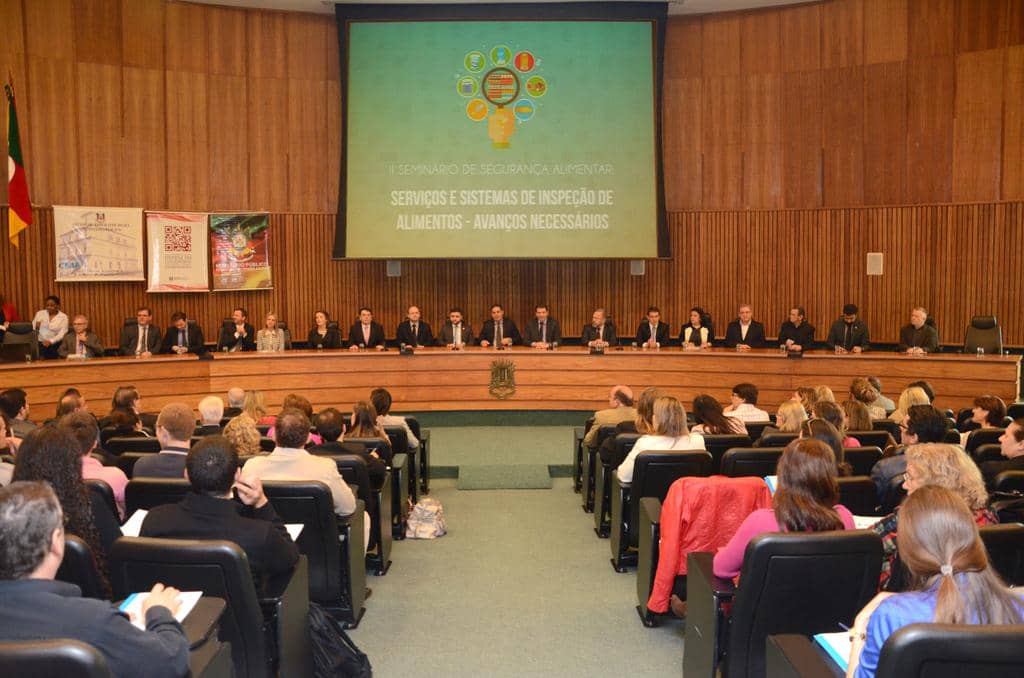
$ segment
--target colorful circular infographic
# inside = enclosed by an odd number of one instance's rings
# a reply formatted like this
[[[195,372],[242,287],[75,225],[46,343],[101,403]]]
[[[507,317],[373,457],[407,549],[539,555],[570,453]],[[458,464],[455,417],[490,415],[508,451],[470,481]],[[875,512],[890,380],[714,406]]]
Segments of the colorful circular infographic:
[[[472,51],[467,53],[464,59],[465,68],[469,71],[475,73],[480,72],[486,66],[486,57],[481,51]]]
[[[467,116],[474,122],[480,122],[486,118],[488,111],[487,104],[480,98],[469,100],[466,109]]]
[[[513,71],[507,68],[500,67],[491,69],[488,73],[483,76],[482,87],[482,94],[490,102],[500,107],[511,103],[519,93],[520,87],[519,79]]]
[[[535,106],[533,102],[528,99],[520,99],[513,105],[513,112],[516,118],[521,122],[527,121],[532,118],[535,112]]]
[[[526,83],[526,89],[528,94],[533,97],[538,98],[544,96],[547,90],[547,85],[546,81],[542,76],[537,75],[529,78]]]
[[[478,86],[476,79],[471,77],[462,77],[457,82],[457,91],[464,97],[471,97],[477,94]]]
[[[490,54],[491,62],[496,66],[504,66],[508,64],[512,57],[512,52],[509,47],[502,45],[498,45],[491,49]]]

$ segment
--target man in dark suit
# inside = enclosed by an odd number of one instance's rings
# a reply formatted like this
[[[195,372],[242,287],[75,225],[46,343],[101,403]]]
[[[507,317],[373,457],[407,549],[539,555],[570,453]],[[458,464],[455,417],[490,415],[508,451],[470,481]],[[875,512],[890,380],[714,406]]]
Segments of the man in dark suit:
[[[752,306],[748,304],[742,304],[738,310],[738,317],[728,324],[725,339],[725,345],[729,348],[735,348],[742,351],[754,348],[763,348],[765,344],[764,324],[754,320]]]
[[[806,311],[802,306],[790,308],[789,318],[780,328],[778,339],[780,347],[785,347],[788,351],[800,352],[811,348],[814,340],[815,327],[805,322]]]
[[[245,398],[245,390],[239,387],[232,387],[227,391],[228,404],[223,413],[223,417],[233,418],[241,414]]]
[[[669,337],[669,325],[666,323],[661,323],[660,310],[657,306],[650,306],[647,310],[647,319],[641,322],[637,330],[636,341],[638,345],[647,348],[655,348],[668,345]]]
[[[368,453],[365,447],[360,444],[345,443],[343,434],[344,424],[344,417],[336,408],[327,408],[316,415],[316,422],[317,430],[324,442],[309,449],[311,454],[318,455],[354,454],[363,458],[366,462],[370,480],[374,489],[380,489],[385,481],[387,469],[386,465],[375,451]]]
[[[491,346],[507,347],[522,344],[522,338],[514,322],[510,319],[505,317],[504,308],[499,304],[493,304],[490,310],[491,319],[484,322],[480,334],[480,346],[485,348]]]
[[[159,453],[148,455],[138,460],[133,470],[133,478],[142,477],[182,478],[185,467],[186,455],[189,451],[192,435],[195,429],[195,419],[192,409],[183,403],[170,403],[161,410],[156,423],[156,435],[162,447]]]
[[[373,320],[373,311],[368,307],[360,307],[359,312],[359,320],[351,326],[348,339],[349,350],[357,351],[361,348],[374,348],[378,350],[385,350],[385,335],[383,326]]]
[[[462,309],[458,307],[452,307],[448,314],[448,319],[441,328],[438,340],[438,343],[449,348],[460,348],[466,345],[471,345],[473,341],[473,335],[470,325],[464,321]]]
[[[408,307],[407,320],[399,324],[396,333],[397,339],[401,345],[408,345],[417,347],[433,345],[435,341],[430,325],[421,319],[421,311],[416,305]]]
[[[255,351],[256,347],[256,333],[254,328],[247,320],[247,311],[243,308],[235,308],[232,312],[232,322],[222,326],[217,346],[218,351],[226,350],[230,352]]]
[[[150,308],[144,306],[137,309],[136,318],[138,323],[131,325],[127,325],[122,328],[119,343],[119,351],[122,356],[137,356],[147,358],[159,352],[161,341],[161,333],[160,328],[152,324],[152,313]]]
[[[551,317],[547,305],[542,304],[535,307],[535,318],[527,323],[524,330],[524,343],[532,347],[546,349],[555,344],[561,343],[561,335],[560,326],[557,320]]]
[[[855,304],[847,303],[843,309],[843,315],[832,324],[826,342],[828,347],[838,353],[859,353],[869,349],[870,343],[868,327],[864,321],[858,318],[858,308]]]
[[[238,544],[246,554],[255,578],[270,576],[290,570],[298,560],[299,552],[265,494],[260,479],[254,476],[244,476],[239,468],[237,451],[224,436],[211,436],[196,444],[186,456],[185,474],[193,489],[178,504],[167,504],[150,509],[140,529],[140,537],[228,540]],[[241,504],[232,499],[233,487]]]
[[[202,354],[206,352],[204,338],[202,330],[197,324],[190,324],[184,312],[178,311],[171,315],[171,326],[165,334],[161,344],[161,353],[175,353],[179,354],[189,353]]]
[[[202,437],[216,435],[220,434],[222,431],[220,423],[224,415],[224,405],[222,400],[216,396],[208,396],[199,401],[198,408],[200,419],[200,425],[193,433],[193,437]]]
[[[940,349],[938,333],[934,325],[929,324],[927,311],[922,307],[917,307],[912,310],[909,324],[901,328],[898,352],[914,355],[920,355],[930,353],[937,353]]]
[[[996,476],[1005,471],[1024,471],[1024,418],[1018,418],[1007,427],[999,440],[1002,455],[1007,460],[986,462],[981,465],[981,471],[987,485],[992,489]]]
[[[603,348],[617,343],[614,325],[607,319],[607,315],[604,308],[597,308],[592,315],[592,322],[584,327],[582,333],[582,343],[590,347]]]

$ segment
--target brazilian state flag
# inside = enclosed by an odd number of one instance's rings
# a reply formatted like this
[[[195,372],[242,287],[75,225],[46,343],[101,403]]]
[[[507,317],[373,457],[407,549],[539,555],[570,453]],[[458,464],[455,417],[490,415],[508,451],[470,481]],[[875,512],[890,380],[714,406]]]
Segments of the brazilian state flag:
[[[12,244],[17,247],[20,233],[32,223],[32,214],[27,181],[21,147],[14,92],[12,84],[6,84],[5,89],[9,107],[8,130],[8,172],[9,188],[8,192],[9,212],[9,238]]]

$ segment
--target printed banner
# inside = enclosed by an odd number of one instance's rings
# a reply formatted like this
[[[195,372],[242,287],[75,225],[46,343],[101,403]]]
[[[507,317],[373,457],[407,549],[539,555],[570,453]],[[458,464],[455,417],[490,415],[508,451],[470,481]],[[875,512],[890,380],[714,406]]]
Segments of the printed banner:
[[[202,213],[146,212],[146,221],[149,263],[149,275],[148,292],[200,292],[209,291],[209,277],[207,235],[208,214]]]
[[[271,269],[269,259],[269,215],[265,213],[243,214],[210,214],[210,233],[213,262],[213,287],[214,291],[249,289],[268,289],[272,287]]]
[[[54,205],[54,216],[56,267],[56,282],[103,281],[140,281],[145,279],[142,234],[143,212],[142,208],[119,208]]]

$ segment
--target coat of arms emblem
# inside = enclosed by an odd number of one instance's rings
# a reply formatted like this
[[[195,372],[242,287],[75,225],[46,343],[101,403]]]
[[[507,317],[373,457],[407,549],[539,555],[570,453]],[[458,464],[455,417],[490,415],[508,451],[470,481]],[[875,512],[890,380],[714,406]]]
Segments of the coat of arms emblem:
[[[515,364],[510,360],[494,360],[491,365],[491,378],[489,388],[489,393],[496,398],[501,399],[506,399],[515,394]]]

